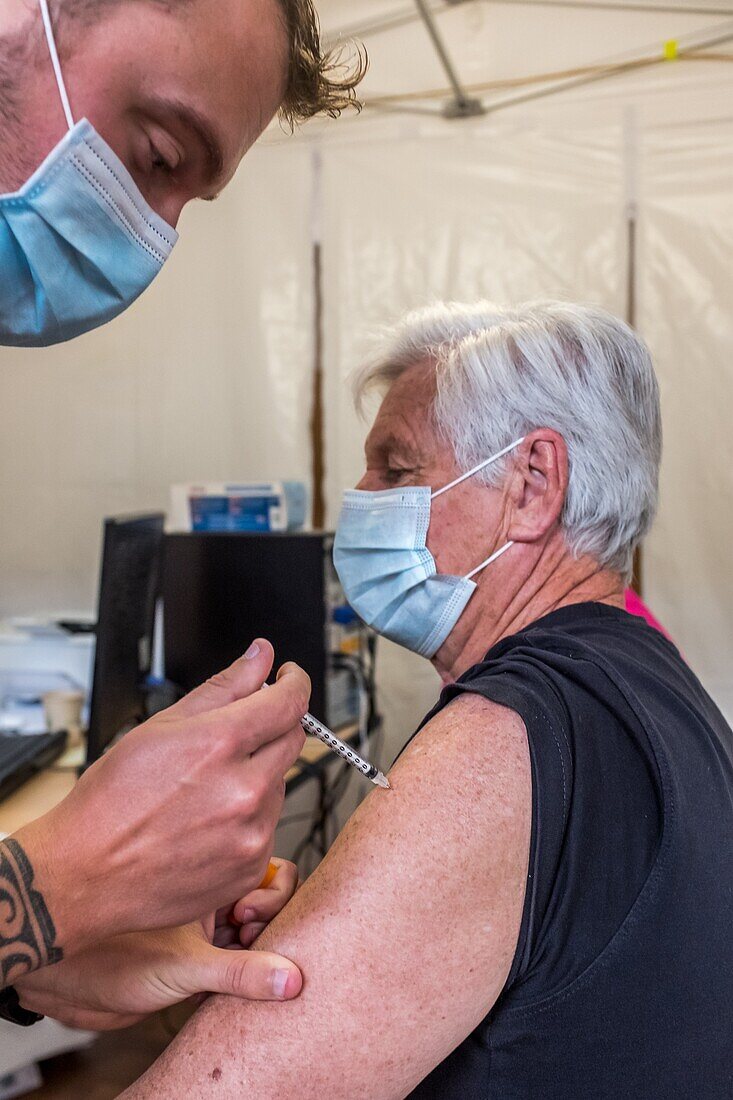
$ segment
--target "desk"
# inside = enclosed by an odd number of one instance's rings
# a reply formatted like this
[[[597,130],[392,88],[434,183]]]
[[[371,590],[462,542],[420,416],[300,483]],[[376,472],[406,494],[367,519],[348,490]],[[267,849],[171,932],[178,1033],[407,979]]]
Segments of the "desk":
[[[54,808],[71,790],[76,780],[76,770],[52,766],[30,780],[0,804],[0,833],[10,834]],[[308,737],[299,760],[286,776],[287,793],[290,793],[318,772],[326,759],[336,759],[327,747],[314,737]],[[356,727],[349,727],[339,732],[339,736],[350,743],[356,742]]]
[[[10,834],[54,808],[71,790],[76,780],[76,772],[51,767],[37,775],[0,803],[0,832]]]

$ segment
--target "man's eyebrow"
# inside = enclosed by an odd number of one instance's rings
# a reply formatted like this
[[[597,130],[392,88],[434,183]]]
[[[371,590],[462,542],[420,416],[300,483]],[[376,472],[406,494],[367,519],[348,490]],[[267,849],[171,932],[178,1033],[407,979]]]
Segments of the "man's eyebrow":
[[[194,136],[204,153],[206,166],[205,183],[212,188],[222,179],[224,172],[224,161],[223,144],[215,128],[208,119],[190,105],[174,100],[156,98],[151,101],[152,108],[164,117],[172,118],[182,127]]]

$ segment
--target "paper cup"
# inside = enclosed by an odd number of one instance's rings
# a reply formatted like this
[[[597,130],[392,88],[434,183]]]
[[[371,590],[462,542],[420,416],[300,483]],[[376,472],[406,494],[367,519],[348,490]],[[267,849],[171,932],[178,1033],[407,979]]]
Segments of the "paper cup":
[[[76,691],[52,691],[43,695],[42,699],[47,729],[51,732],[68,731],[70,745],[81,743],[82,737],[81,717],[84,700],[84,693]]]

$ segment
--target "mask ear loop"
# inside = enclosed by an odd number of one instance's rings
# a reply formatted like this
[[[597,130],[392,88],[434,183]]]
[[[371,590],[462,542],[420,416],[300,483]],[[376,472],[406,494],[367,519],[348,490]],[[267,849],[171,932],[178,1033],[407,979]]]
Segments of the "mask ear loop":
[[[495,462],[520,445],[526,437],[521,437],[498,452],[488,459],[480,463],[443,488],[431,494],[432,500],[473,476],[478,472]],[[509,541],[463,578],[469,581],[514,545],[514,541]]]
[[[45,33],[61,101],[69,131],[73,129],[75,124],[62,73],[48,6],[48,0],[39,0]]]
[[[510,541],[495,552],[487,559],[463,578],[466,580],[470,580],[498,558],[514,545],[514,541]]]
[[[510,444],[488,459],[483,461],[447,485],[431,494],[431,500],[436,498],[444,493],[460,484],[491,464],[497,461],[505,455],[516,448],[523,442],[525,437],[523,437]]]

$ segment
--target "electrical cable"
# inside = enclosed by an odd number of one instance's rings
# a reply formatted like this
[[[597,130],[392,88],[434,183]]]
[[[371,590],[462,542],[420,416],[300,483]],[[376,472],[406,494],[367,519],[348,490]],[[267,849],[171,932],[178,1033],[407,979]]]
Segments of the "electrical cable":
[[[342,764],[334,783],[329,784],[325,771],[319,775],[319,798],[315,811],[310,815],[312,823],[310,829],[297,847],[292,859],[298,866],[302,876],[307,878],[308,870],[301,867],[301,861],[311,849],[319,859],[324,857],[330,846],[329,826],[334,833],[334,839],[337,832],[337,822],[334,815],[336,807],[343,798],[354,770],[347,764]]]
[[[358,719],[358,728],[359,748],[361,753],[365,758],[369,753],[368,727],[370,710],[369,693],[370,689],[365,671],[359,658],[342,654],[338,654],[333,656],[333,668],[349,671],[357,682],[359,694]]]
[[[595,64],[567,69],[546,71],[522,76],[470,83],[466,85],[466,90],[475,93],[520,89],[537,84],[547,83],[609,71],[612,66],[608,64]],[[366,105],[371,106],[420,100],[442,99],[450,95],[450,88],[446,87],[433,88],[369,97]],[[713,55],[702,53],[689,53],[681,59],[705,60],[710,59],[720,60],[730,59],[730,55]],[[634,61],[620,62],[619,66],[638,66],[647,64],[647,59]]]

